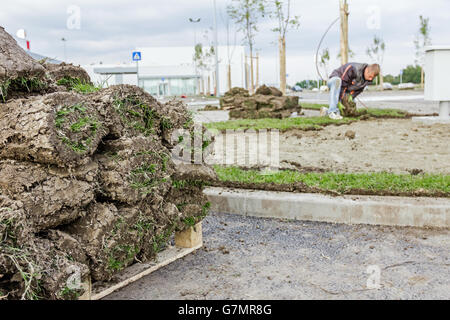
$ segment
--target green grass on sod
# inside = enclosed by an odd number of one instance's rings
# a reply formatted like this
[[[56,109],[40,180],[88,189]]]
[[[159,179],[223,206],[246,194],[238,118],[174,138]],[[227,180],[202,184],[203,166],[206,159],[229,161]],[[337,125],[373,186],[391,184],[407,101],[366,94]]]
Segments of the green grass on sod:
[[[384,109],[368,108],[366,109],[359,109],[363,112],[366,110],[366,113],[362,113],[368,115],[372,117],[381,118],[405,118],[409,116],[408,112],[402,110],[394,109]]]
[[[318,130],[325,126],[332,125],[347,124],[359,120],[361,117],[346,117],[341,120],[333,120],[327,117],[303,117],[278,119],[274,118],[252,119],[241,119],[210,123],[203,124],[209,129],[214,129],[220,131],[224,131],[228,129],[233,130],[243,130],[252,129],[256,130],[265,129],[277,129],[281,131],[286,131],[291,129],[308,130]],[[394,109],[379,109],[369,108],[367,109],[360,109],[361,113],[361,116],[379,118],[404,118],[408,117],[408,113],[405,111]],[[317,111],[323,105],[315,104],[306,104]]]
[[[361,112],[361,115],[366,115],[377,118],[403,118],[408,117],[408,112],[402,110],[394,109],[388,109],[368,108],[362,108],[358,110]],[[304,103],[300,103],[302,109],[311,110],[315,110],[319,111],[321,107],[325,106],[326,107],[328,108],[328,104],[322,104]]]
[[[227,182],[237,182],[259,184],[267,183],[284,184],[290,184],[302,182],[309,187],[314,187],[329,191],[344,193],[350,190],[356,190],[379,191],[398,193],[427,192],[437,192],[450,194],[450,175],[432,174],[415,175],[405,174],[379,173],[304,173],[288,170],[277,171],[269,174],[254,170],[245,170],[235,167],[224,167],[216,165],[214,167],[220,181]]]
[[[84,83],[78,82],[80,83],[76,83],[72,88],[72,90],[83,94],[95,92],[96,92],[103,88],[100,86],[93,85],[88,83]]]
[[[335,124],[347,124],[357,120],[357,118],[345,118],[342,120],[333,120],[327,117],[301,117],[297,118],[293,118],[277,119],[273,118],[255,119],[244,119],[225,121],[221,122],[207,123],[203,124],[209,129],[214,129],[222,131],[229,129],[236,130],[241,129],[245,130],[249,129],[253,129],[257,130],[262,129],[278,129],[281,131],[285,131],[290,129],[313,130],[321,129],[324,126]]]
[[[317,110],[319,111],[321,107],[328,107],[328,104],[322,104],[306,103],[300,102],[300,107],[301,105],[302,109],[313,110]]]

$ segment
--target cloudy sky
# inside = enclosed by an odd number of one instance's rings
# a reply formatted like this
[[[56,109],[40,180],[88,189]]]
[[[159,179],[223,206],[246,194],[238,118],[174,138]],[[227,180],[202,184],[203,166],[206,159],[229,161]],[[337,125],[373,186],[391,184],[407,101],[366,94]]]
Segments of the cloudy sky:
[[[13,35],[21,28],[26,28],[32,51],[59,59],[64,59],[62,36],[67,39],[67,59],[77,64],[130,62],[132,52],[135,47],[156,46],[193,46],[195,29],[189,18],[201,18],[201,22],[196,25],[197,40],[203,40],[202,34],[213,26],[213,0],[134,0],[130,1],[116,0],[52,0],[20,0],[8,1],[4,0],[0,8],[0,25]],[[450,0],[427,0],[425,5],[423,0],[349,0],[350,11],[349,22],[349,45],[355,55],[351,60],[371,62],[365,53],[375,34],[382,37],[386,44],[386,52],[383,65],[384,73],[398,74],[400,69],[414,62],[414,39],[419,27],[419,14],[430,18],[432,45],[445,44],[450,45]],[[322,0],[318,1],[292,0],[292,14],[300,16],[301,27],[297,30],[290,30],[287,36],[287,52],[288,84],[306,78],[316,78],[314,55],[319,41],[326,29],[339,15],[339,0]],[[274,20],[263,18],[259,24],[259,32],[256,38],[256,45],[261,57],[261,77],[263,82],[272,83],[276,81],[278,69],[277,34],[271,31],[275,24]],[[331,67],[338,67],[339,30],[338,22],[329,32],[322,46],[329,48],[332,56]],[[227,18],[226,7],[232,0],[217,0],[219,44],[226,45],[227,40],[226,23]],[[237,43],[241,41],[241,35],[237,33]],[[76,20],[78,7],[80,20]]]

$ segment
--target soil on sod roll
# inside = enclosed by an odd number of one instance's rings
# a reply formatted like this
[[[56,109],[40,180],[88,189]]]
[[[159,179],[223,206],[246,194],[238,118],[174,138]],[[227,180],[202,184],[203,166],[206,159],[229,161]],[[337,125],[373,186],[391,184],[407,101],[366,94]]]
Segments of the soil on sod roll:
[[[163,105],[139,87],[121,85],[82,95],[69,91],[61,85],[55,88],[65,91],[22,99],[13,99],[0,105],[0,124],[3,128],[0,134],[0,299],[75,299],[84,293],[84,287],[73,285],[74,273],[81,282],[90,277],[95,281],[108,281],[119,271],[132,263],[152,259],[158,251],[162,250],[176,230],[183,230],[202,220],[208,212],[209,205],[202,193],[204,178],[215,179],[215,173],[208,167],[187,162],[179,167],[172,161],[171,153],[176,144],[170,138],[177,129],[190,129],[193,125],[191,116],[184,104],[171,102]],[[1,42],[2,51],[6,51],[11,42]]]
[[[44,67],[32,58],[19,46],[14,38],[10,35],[0,25],[0,98],[0,102],[4,102],[8,100],[27,96],[33,94],[37,94],[45,92],[48,88],[51,81]]]
[[[275,88],[263,85],[258,89],[254,95],[250,96],[247,90],[239,88],[233,88],[225,94],[223,98],[220,99],[220,105],[222,110],[230,110],[229,114],[231,119],[251,119],[272,118],[276,118],[280,119],[289,117],[292,113],[296,112],[300,115],[301,109],[299,105],[297,96],[282,96],[281,91]]]
[[[269,87],[265,85],[261,85],[256,91],[256,94],[266,95],[270,95],[280,97],[283,95],[281,91],[278,89],[274,87]]]
[[[92,84],[90,78],[88,74],[85,70],[78,66],[72,64],[68,64],[64,63],[59,64],[45,63],[44,66],[48,72],[52,79],[58,85],[63,86],[67,89],[72,89],[74,85],[79,84]]]
[[[206,199],[202,193],[203,184],[202,177],[211,177],[211,170],[201,165],[184,164],[177,176],[177,167],[171,159],[172,143],[166,139],[173,130],[191,126],[191,118],[185,106],[181,104],[162,105],[140,89],[132,86],[116,86],[84,97],[74,93],[55,93],[25,101],[11,101],[0,109],[11,120],[4,123],[25,123],[19,133],[15,130],[19,127],[11,125],[3,133],[0,168],[1,175],[0,186],[2,194],[9,199],[7,204],[2,205],[2,211],[10,211],[9,203],[15,203],[23,211],[18,219],[2,219],[2,223],[14,226],[15,220],[26,224],[30,235],[23,243],[15,242],[16,235],[9,233],[15,246],[13,251],[35,252],[40,244],[41,235],[56,231],[71,239],[70,248],[85,255],[77,254],[74,263],[82,263],[94,281],[106,281],[111,279],[116,272],[137,261],[143,261],[153,258],[165,245],[175,230],[180,230],[193,225],[205,216],[209,207]],[[58,293],[67,291],[62,276],[58,288],[46,287],[39,291],[40,281],[33,284],[33,294],[42,298],[65,298]],[[9,298],[19,298],[27,286],[14,286],[10,279],[14,276],[5,275],[0,282],[0,289],[10,293]],[[33,269],[42,277],[40,262],[30,253],[31,265],[17,261],[17,268]],[[4,247],[2,241],[0,255],[5,259],[16,259],[9,252],[10,245]],[[27,108],[13,108],[18,103],[26,104]],[[58,250],[65,252],[64,241]],[[91,143],[86,143],[87,137],[92,137]],[[167,119],[166,114],[172,114],[171,120]],[[71,143],[64,141],[62,137],[66,137]],[[80,141],[86,148],[81,147]]]
[[[12,160],[0,160],[0,186],[2,194],[6,195],[12,199],[20,202],[26,208],[25,213],[27,222],[34,231],[38,232],[72,222],[84,214],[83,208],[95,199],[96,190],[97,186],[93,182],[97,179],[98,171],[98,164],[95,162],[91,162],[86,165],[78,167],[72,170],[65,168],[53,167],[36,163],[27,162]]]
[[[214,106],[209,104],[207,105],[202,109],[197,110],[199,111],[214,111],[219,110],[219,106]]]
[[[361,115],[361,111],[358,111],[355,102],[350,100],[348,96],[345,96],[342,100],[343,109],[342,110],[342,115],[345,117],[353,117]]]
[[[56,93],[24,99],[13,100],[3,105],[0,110],[0,124],[3,129],[0,133],[0,158],[18,159],[46,164],[52,164],[62,166],[83,164],[88,157],[94,153],[100,141],[108,132],[108,128],[104,124],[103,117],[98,113],[99,108],[79,94],[63,92]]]
[[[95,160],[99,163],[100,169],[99,173],[100,191],[112,200],[131,203],[135,203],[141,201],[148,201],[159,194],[165,194],[171,186],[171,177],[175,170],[173,162],[169,161],[171,156],[167,149],[160,144],[156,144],[152,141],[158,139],[154,136],[142,137],[122,138],[117,140],[107,141],[101,146],[101,152],[95,156]]]

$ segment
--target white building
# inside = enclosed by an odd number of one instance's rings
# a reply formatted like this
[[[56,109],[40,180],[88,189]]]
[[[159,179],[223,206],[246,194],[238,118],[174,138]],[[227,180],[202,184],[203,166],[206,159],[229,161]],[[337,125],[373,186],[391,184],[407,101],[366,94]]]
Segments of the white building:
[[[135,50],[141,52],[142,60],[138,63],[132,63],[124,65],[93,65],[85,67],[94,82],[103,82],[109,85],[124,83],[138,85],[154,96],[169,96],[192,95],[206,93],[215,94],[215,73],[214,56],[209,59],[206,67],[196,66],[193,61],[194,53],[194,47],[142,47]],[[231,86],[246,87],[245,58],[245,51],[243,46],[230,47],[224,46],[218,46],[219,58],[219,86],[221,95],[228,90],[227,72],[229,61],[228,56],[230,51]]]

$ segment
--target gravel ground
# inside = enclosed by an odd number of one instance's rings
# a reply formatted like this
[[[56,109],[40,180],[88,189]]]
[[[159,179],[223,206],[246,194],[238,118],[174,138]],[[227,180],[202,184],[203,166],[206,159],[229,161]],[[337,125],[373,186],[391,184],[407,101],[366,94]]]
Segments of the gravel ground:
[[[193,253],[110,295],[105,299],[450,299],[450,285],[449,258],[450,230],[433,230],[425,229],[333,224],[312,222],[275,220],[213,213],[204,220],[204,247]],[[369,275],[366,269],[370,266],[380,270],[380,289],[367,289]]]

